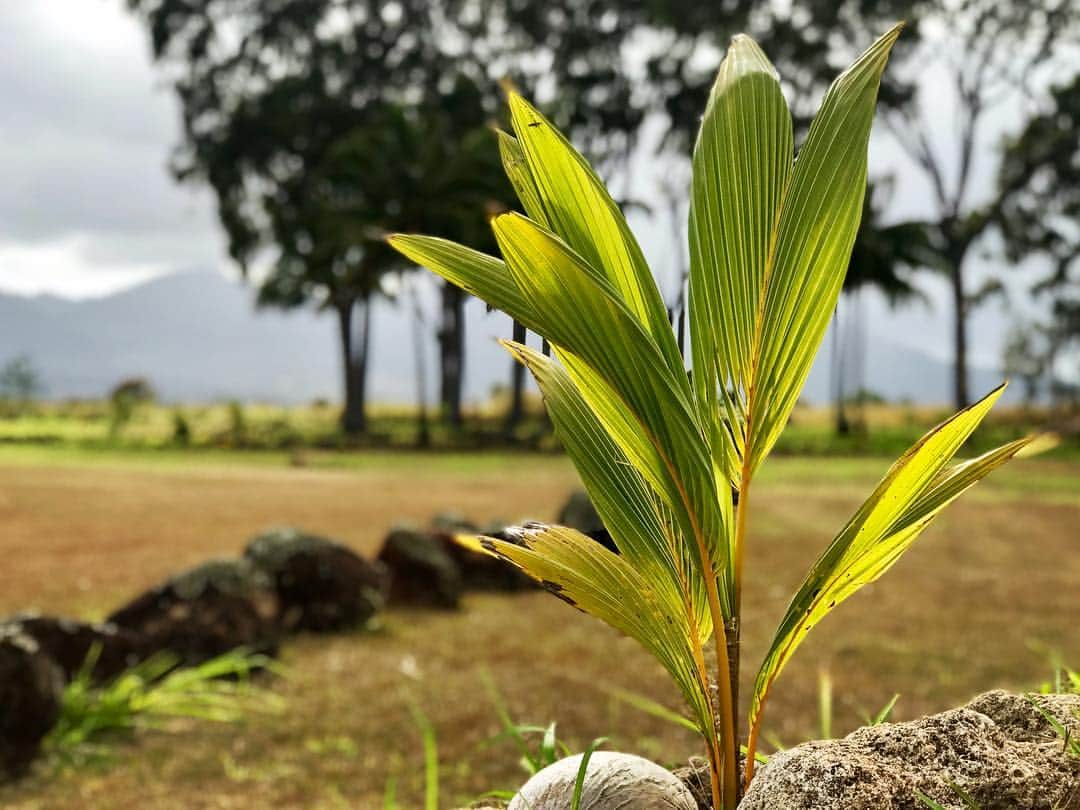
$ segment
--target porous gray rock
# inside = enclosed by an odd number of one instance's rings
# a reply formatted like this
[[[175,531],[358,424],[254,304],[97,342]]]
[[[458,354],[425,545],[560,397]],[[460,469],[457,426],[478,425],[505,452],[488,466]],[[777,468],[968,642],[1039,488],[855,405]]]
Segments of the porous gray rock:
[[[670,771],[642,757],[618,752],[598,751],[592,753],[587,765],[579,807],[582,810],[697,810],[697,803],[685,785]],[[508,810],[570,810],[576,781],[583,755],[576,755],[559,761],[535,774],[519,791],[510,802]]]
[[[1080,739],[1080,694],[1035,694],[1028,696],[1010,693],[1003,690],[994,690],[978,696],[967,704],[967,708],[981,713],[991,718],[1010,740],[1024,742],[1038,742],[1046,739],[1049,730],[1046,718],[1032,706],[1031,701],[1035,701],[1041,709],[1052,717],[1068,730],[1072,739]]]
[[[29,613],[21,613],[4,620],[4,625],[34,640],[39,646],[60,668],[66,682],[71,680],[86,667],[92,655],[93,659],[89,674],[98,683],[110,680],[152,654],[148,641],[142,634],[108,623],[87,623],[66,618]]]
[[[448,552],[444,540],[433,533],[399,525],[388,534],[376,559],[390,571],[388,604],[452,609],[458,607],[463,588],[462,577],[457,565]]]
[[[279,634],[278,625],[279,604],[275,588],[266,573],[245,558],[209,561],[177,575],[139,596],[110,615],[106,621],[142,635],[154,651],[171,651],[185,665],[193,665],[238,648],[269,655],[276,654]]]
[[[0,782],[20,776],[26,772],[40,748],[43,739],[59,718],[63,685],[63,674],[60,668],[34,640],[14,625],[2,625],[0,629]]]
[[[1080,758],[1070,756],[1046,719],[1023,697],[995,691],[977,697],[967,706],[913,721],[862,728],[842,739],[810,742],[771,756],[769,762],[760,768],[740,806],[740,810],[925,810],[917,790],[951,810],[966,810],[967,804],[957,788],[970,796],[982,810],[1053,810],[1080,810]],[[1080,707],[1080,695],[1036,696],[1041,706],[1064,722]]]
[[[278,596],[281,628],[285,631],[331,632],[363,626],[385,605],[389,584],[389,573],[382,564],[364,558],[339,542],[290,528],[281,528],[268,531],[254,538],[245,549],[244,556],[270,577]]]

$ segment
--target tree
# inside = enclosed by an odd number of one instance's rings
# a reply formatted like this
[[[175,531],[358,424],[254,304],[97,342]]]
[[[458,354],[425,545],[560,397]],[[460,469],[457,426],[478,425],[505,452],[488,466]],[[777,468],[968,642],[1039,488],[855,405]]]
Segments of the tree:
[[[1009,333],[1002,352],[1002,371],[1008,377],[1019,378],[1024,385],[1024,401],[1029,407],[1036,399],[1040,382],[1046,372],[1047,356],[1045,349],[1040,348],[1040,330],[1033,326],[1016,325]]]
[[[929,25],[939,32],[911,56],[910,66],[933,78],[921,81],[915,102],[892,109],[891,130],[932,189],[932,215],[941,267],[949,281],[954,315],[954,399],[959,408],[969,403],[966,322],[971,311],[998,285],[972,290],[970,278],[976,245],[995,228],[1013,193],[1007,182],[983,194],[975,181],[980,172],[992,170],[980,164],[980,155],[995,126],[991,113],[1008,103],[1011,115],[1023,121],[1034,115],[1030,107],[1046,96],[1045,73],[1062,70],[1075,77],[1076,66],[1067,67],[1068,43],[1080,36],[1080,23],[1068,0],[1046,0],[1038,4],[992,0],[944,0],[927,7],[922,29]],[[956,119],[955,131],[949,134],[941,124],[941,115],[932,110],[930,100],[949,93]],[[1033,172],[1055,159],[1052,153],[1027,152],[1028,169]]]
[[[508,411],[506,425],[506,433],[508,438],[512,438],[514,429],[519,425],[524,415],[525,366],[511,359],[511,371],[510,404]],[[515,319],[512,328],[512,341],[523,344],[527,341],[527,331],[525,326]]]
[[[453,155],[499,112],[495,81],[505,75],[526,86],[543,85],[557,121],[611,154],[625,154],[644,113],[631,100],[633,85],[627,73],[614,69],[627,38],[648,16],[638,5],[560,0],[546,4],[452,0],[127,0],[129,8],[146,24],[154,58],[164,67],[181,104],[183,131],[171,165],[180,180],[206,183],[215,193],[231,257],[247,276],[255,264],[262,279],[259,299],[264,305],[297,306],[312,302],[338,314],[345,385],[344,428],[351,432],[363,430],[372,299],[385,291],[388,275],[400,267],[376,243],[375,233],[403,228],[398,187],[421,188],[420,205],[454,204],[445,185],[421,183],[401,170],[418,162],[366,153],[363,166],[378,168],[387,207],[348,228],[324,220],[339,201],[328,199],[329,188],[341,195],[342,162],[333,154],[349,143],[379,142],[379,127],[394,131],[392,108],[408,116],[419,132],[441,140],[442,155]],[[439,332],[443,413],[451,423],[460,422],[464,339],[464,294],[448,286],[443,294]],[[456,227],[469,220],[468,231],[427,229],[466,242],[490,206],[475,206],[475,192],[456,186],[460,207],[450,222]],[[352,191],[372,191],[375,181],[365,174]]]
[[[1080,37],[1080,16],[1073,14],[1071,0],[1044,0],[1035,4],[1013,0],[901,0],[871,3],[854,0],[802,0],[757,4],[669,1],[644,4],[617,4],[609,28],[637,46],[634,58],[645,65],[643,88],[630,95],[631,110],[606,122],[610,129],[623,123],[633,129],[651,113],[662,111],[668,124],[663,144],[684,152],[692,141],[726,38],[739,29],[755,34],[780,71],[792,104],[797,132],[802,130],[836,65],[852,58],[852,45],[893,19],[908,19],[908,25],[893,57],[894,67],[881,90],[881,107],[898,143],[912,159],[914,175],[928,182],[931,198],[925,220],[934,236],[936,258],[932,263],[948,280],[953,311],[954,397],[959,407],[968,403],[966,322],[972,310],[1001,288],[996,282],[973,290],[973,263],[999,221],[1009,189],[986,190],[979,179],[992,175],[998,113],[1008,104],[1008,115],[1022,125],[1046,106],[1048,75],[1065,77],[1059,84],[1067,87],[1078,73],[1067,46]],[[1061,160],[1075,154],[1075,136],[1070,149],[1066,143],[1076,128],[1060,127]],[[1056,161],[1051,155],[1029,152],[1028,171]],[[620,86],[599,76],[594,91],[601,97]],[[956,117],[951,123],[932,103],[945,97]],[[553,71],[573,69],[554,64]]]
[[[109,393],[111,412],[109,430],[109,436],[113,439],[117,438],[130,421],[138,407],[155,399],[155,394],[153,388],[145,378],[137,377],[123,379],[117,383]]]
[[[42,384],[40,375],[29,357],[24,354],[10,359],[0,370],[0,397],[13,401],[19,408],[23,407],[42,391]]]
[[[1054,304],[1051,323],[1046,330],[1048,338],[1047,364],[1050,375],[1051,392],[1056,402],[1061,403],[1067,402],[1075,408],[1080,401],[1080,298],[1069,300],[1059,300]],[[1071,360],[1071,367],[1065,365],[1065,369],[1059,368],[1059,359],[1066,364]]]
[[[788,10],[767,6],[753,10],[734,0],[709,5],[678,0],[649,4],[570,0],[535,3],[439,0],[128,0],[129,7],[146,23],[154,55],[170,77],[182,107],[183,135],[172,162],[179,178],[208,184],[214,191],[232,257],[246,273],[252,265],[269,265],[259,301],[289,307],[311,302],[337,313],[342,347],[346,430],[362,430],[372,299],[383,292],[392,265],[370,240],[321,224],[327,205],[319,176],[340,140],[383,126],[388,106],[440,115],[450,124],[439,131],[448,154],[499,112],[493,81],[504,76],[531,90],[554,119],[610,171],[622,164],[648,114],[663,111],[671,118],[671,142],[690,140],[712,76],[720,46],[740,29],[757,31],[783,70],[796,62],[801,68],[787,71],[804,102],[823,89],[851,42],[862,40],[911,3],[881,1],[869,15],[858,0],[802,0]],[[441,399],[447,420],[459,423],[464,356],[464,295],[447,287],[440,308]],[[389,208],[364,223],[370,231],[400,228]],[[904,94],[894,82],[882,89],[885,103]],[[465,232],[433,231],[461,241],[471,241]],[[426,190],[421,200],[429,205],[438,197]]]
[[[166,67],[182,106],[183,137],[173,156],[173,169],[179,179],[207,183],[215,193],[231,256],[246,274],[261,264],[260,303],[293,307],[312,302],[337,313],[345,384],[344,428],[350,432],[363,431],[373,298],[383,292],[388,275],[404,265],[378,241],[387,230],[425,227],[450,238],[473,239],[492,205],[479,203],[503,175],[482,173],[480,164],[456,159],[474,149],[498,103],[479,53],[460,53],[444,23],[468,4],[427,2],[341,3],[334,0],[264,0],[222,3],[210,0],[129,0],[129,6],[148,24],[154,57]],[[456,291],[446,293],[445,355],[461,350],[464,298]],[[452,416],[460,411],[460,355],[445,363],[455,371],[444,387]]]
[[[1080,368],[1074,369],[1072,381],[1059,373],[1058,363],[1080,344],[1080,173],[1078,133],[1080,129],[1080,73],[1055,86],[1037,114],[1030,119],[1024,129],[1007,144],[998,178],[999,193],[1003,201],[998,213],[1009,257],[1016,262],[1033,256],[1049,264],[1049,272],[1032,287],[1036,295],[1050,298],[1050,320],[1040,328],[1045,346],[1039,355],[1050,378],[1051,392],[1057,401],[1075,393],[1080,376]]]

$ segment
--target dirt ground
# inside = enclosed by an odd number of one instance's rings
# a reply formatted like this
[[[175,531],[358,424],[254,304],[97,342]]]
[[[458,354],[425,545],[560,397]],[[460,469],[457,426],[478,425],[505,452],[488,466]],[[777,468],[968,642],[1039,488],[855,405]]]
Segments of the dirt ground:
[[[402,807],[420,807],[422,758],[419,734],[406,707],[415,700],[438,732],[443,807],[521,782],[517,753],[506,741],[490,742],[500,727],[483,679],[489,672],[517,720],[535,724],[558,720],[560,736],[577,749],[603,734],[616,746],[674,765],[698,750],[692,734],[613,700],[604,687],[619,686],[680,707],[662,669],[627,640],[542,592],[518,596],[473,595],[458,613],[389,611],[376,632],[295,639],[283,649],[288,675],[272,685],[288,702],[280,716],[255,717],[239,728],[189,724],[121,746],[109,766],[67,773],[44,768],[17,786],[0,790],[0,806],[16,808],[380,808],[388,778],[395,776]],[[361,552],[372,553],[390,525],[399,521],[425,522],[439,511],[457,511],[478,520],[551,517],[576,480],[568,463],[559,457],[366,455],[351,460],[312,458],[306,468],[289,467],[285,458],[75,456],[44,450],[27,454],[0,449],[0,613],[30,608],[94,618],[170,573],[211,556],[236,554],[251,535],[271,525],[292,524],[340,538]],[[1080,464],[1029,459],[997,475],[948,511],[896,568],[815,629],[773,692],[765,726],[790,745],[815,734],[817,673],[828,668],[835,688],[834,733],[845,733],[899,692],[894,718],[903,719],[946,708],[990,687],[1033,688],[1049,677],[1048,650],[1080,662]],[[769,635],[803,573],[888,465],[887,459],[769,461],[757,489],[747,565],[744,695]]]

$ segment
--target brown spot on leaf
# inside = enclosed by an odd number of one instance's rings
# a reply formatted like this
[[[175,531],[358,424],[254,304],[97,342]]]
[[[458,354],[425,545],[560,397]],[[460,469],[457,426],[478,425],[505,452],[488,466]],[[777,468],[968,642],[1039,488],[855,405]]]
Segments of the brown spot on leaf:
[[[539,581],[543,588],[571,606],[580,609],[576,602],[564,593],[564,586],[551,580],[544,579]]]

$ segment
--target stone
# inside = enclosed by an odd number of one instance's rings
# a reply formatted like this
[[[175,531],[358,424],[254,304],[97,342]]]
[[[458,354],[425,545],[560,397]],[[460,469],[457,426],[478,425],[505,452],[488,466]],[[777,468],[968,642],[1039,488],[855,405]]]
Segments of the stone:
[[[64,673],[38,643],[14,625],[1,625],[0,630],[0,781],[19,777],[25,773],[38,753],[43,739],[60,717]]]
[[[1050,729],[1045,717],[1036,710],[1026,696],[1007,692],[1003,690],[994,690],[978,696],[967,704],[967,708],[981,713],[991,718],[994,722],[1011,740],[1025,742],[1037,742],[1045,738]],[[1073,739],[1080,739],[1080,694],[1034,694],[1030,696],[1044,712],[1053,717],[1067,729]]]
[[[5,625],[15,628],[24,635],[34,640],[61,669],[65,682],[71,681],[84,667],[92,653],[94,658],[90,674],[93,681],[99,684],[108,681],[148,657],[151,652],[147,639],[137,632],[108,623],[86,623],[66,618],[24,613],[16,615],[4,621]]]
[[[385,605],[389,583],[389,573],[382,564],[365,559],[339,542],[286,527],[262,533],[250,542],[244,552],[244,556],[271,579],[279,601],[280,625],[283,631],[333,632],[363,626]]]
[[[557,518],[557,524],[578,530],[589,536],[611,551],[618,553],[617,548],[585,490],[574,490],[561,508]]]
[[[171,578],[134,599],[108,617],[108,622],[143,635],[154,651],[169,651],[178,656],[182,665],[194,665],[238,648],[243,648],[251,652],[273,655],[277,651],[279,603],[273,584],[265,573],[249,560],[241,558],[209,561]]]
[[[768,763],[760,768],[739,808],[744,810],[925,810],[916,789],[950,810],[965,810],[968,806],[955,787],[969,795],[981,810],[1044,810],[1059,809],[1080,810],[1080,757],[1070,756],[1046,719],[1020,696],[995,691],[976,698],[967,706],[905,723],[890,723],[861,728],[842,739],[810,742],[771,756]],[[1080,708],[1080,695],[1036,696],[1040,705],[1063,721]]]
[[[495,556],[474,551],[459,544],[452,539],[455,533],[479,534],[505,540],[511,539],[506,534],[506,524],[496,523],[480,528],[466,522],[451,523],[445,519],[436,518],[432,525],[432,531],[440,540],[459,571],[465,590],[476,590],[506,592],[515,592],[534,590],[537,586],[534,580],[512,564]]]
[[[441,533],[453,533],[457,532],[468,533],[474,533],[479,531],[481,527],[469,520],[463,514],[452,512],[438,513],[432,520],[430,526],[433,531]]]
[[[686,787],[672,772],[644,758],[619,752],[597,751],[592,753],[587,766],[579,806],[582,810],[697,810],[696,800]],[[582,755],[576,755],[556,762],[531,777],[510,802],[508,810],[569,810],[571,804]]]
[[[395,527],[386,537],[376,559],[390,571],[388,604],[453,609],[458,607],[463,588],[461,573],[448,551],[444,539],[432,533],[405,527]]]

